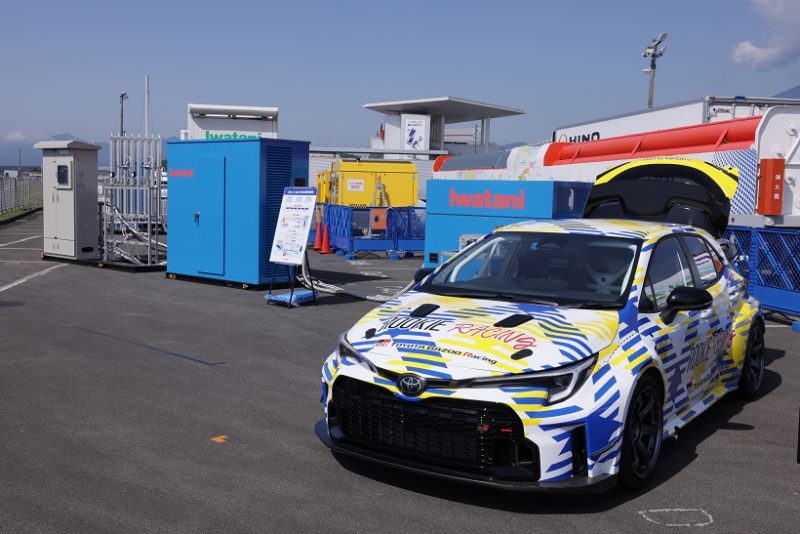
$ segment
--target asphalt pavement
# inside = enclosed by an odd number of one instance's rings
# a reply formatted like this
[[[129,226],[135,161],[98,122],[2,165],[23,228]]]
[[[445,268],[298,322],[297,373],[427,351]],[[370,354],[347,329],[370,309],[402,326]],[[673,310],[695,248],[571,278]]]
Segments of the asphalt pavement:
[[[292,309],[266,305],[260,292],[168,279],[163,272],[138,273],[41,260],[41,213],[0,227],[0,532],[356,532],[360,533],[535,532],[792,532],[800,519],[800,467],[797,462],[800,397],[800,333],[772,322],[767,331],[768,359],[763,396],[750,404],[731,397],[721,401],[665,445],[653,485],[641,492],[578,496],[512,494],[424,478],[335,456],[316,438],[313,428],[320,415],[320,366],[341,333],[375,304],[343,296],[322,295],[318,305]],[[419,265],[419,258],[390,261],[372,256],[349,262],[340,257],[311,255],[316,276],[368,292],[388,294],[404,285]]]

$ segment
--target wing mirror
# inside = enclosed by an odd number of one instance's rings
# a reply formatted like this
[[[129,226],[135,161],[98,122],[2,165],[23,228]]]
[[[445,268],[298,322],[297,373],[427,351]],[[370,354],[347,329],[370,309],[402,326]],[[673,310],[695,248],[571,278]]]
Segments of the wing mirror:
[[[662,321],[667,324],[671,323],[679,311],[684,311],[705,309],[711,306],[713,298],[707,290],[694,287],[676,287],[671,292],[667,298],[666,307],[661,314]]]
[[[423,267],[416,271],[413,277],[414,282],[417,283],[421,282],[425,278],[435,270],[435,268]]]
[[[731,241],[723,238],[716,241],[722,249],[728,261],[732,263],[737,259],[739,254],[738,249],[735,244]]]

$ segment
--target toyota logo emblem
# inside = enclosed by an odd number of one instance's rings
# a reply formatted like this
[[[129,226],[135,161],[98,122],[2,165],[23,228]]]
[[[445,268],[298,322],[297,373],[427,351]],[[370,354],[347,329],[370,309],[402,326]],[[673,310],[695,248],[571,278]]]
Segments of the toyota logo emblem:
[[[424,392],[427,386],[427,385],[424,379],[416,375],[411,374],[407,374],[399,377],[397,384],[400,391],[402,393],[409,396],[417,396]]]

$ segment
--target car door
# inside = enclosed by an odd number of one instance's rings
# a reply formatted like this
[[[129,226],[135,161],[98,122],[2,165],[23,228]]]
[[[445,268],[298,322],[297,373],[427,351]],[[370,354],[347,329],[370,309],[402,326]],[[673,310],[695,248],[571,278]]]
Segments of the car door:
[[[727,375],[726,371],[733,363],[729,356],[732,334],[733,309],[729,291],[727,278],[723,276],[724,263],[717,253],[705,239],[698,235],[685,235],[680,237],[690,262],[695,282],[695,286],[706,290],[712,295],[713,303],[710,308],[699,313],[701,320],[698,333],[699,340],[693,348],[687,370],[687,380],[694,385],[699,384],[694,388],[695,397],[704,397],[720,385],[723,378]]]
[[[667,428],[675,427],[670,421],[688,408],[697,397],[699,384],[693,379],[694,372],[690,371],[692,356],[701,337],[700,332],[708,328],[708,318],[703,316],[703,311],[684,311],[677,313],[672,321],[666,323],[660,313],[666,309],[667,298],[673,289],[684,286],[693,286],[695,282],[693,269],[684,247],[677,236],[669,236],[660,240],[653,249],[648,266],[639,307],[641,319],[655,327],[645,329],[641,336],[649,337],[657,356],[662,362],[667,383],[664,410],[664,418]]]

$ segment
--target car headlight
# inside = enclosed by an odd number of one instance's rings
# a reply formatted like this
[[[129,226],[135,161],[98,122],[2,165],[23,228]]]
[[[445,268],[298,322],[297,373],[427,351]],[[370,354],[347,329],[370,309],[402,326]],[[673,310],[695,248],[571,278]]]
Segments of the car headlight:
[[[340,335],[338,343],[338,354],[340,359],[344,358],[351,360],[357,364],[377,374],[377,368],[356,349],[349,343],[346,337],[347,332],[345,332]]]
[[[496,377],[479,378],[472,381],[468,387],[540,387],[547,388],[548,392],[545,404],[553,404],[567,399],[580,389],[590,375],[598,357],[594,355],[579,362],[555,369],[514,375],[508,375]]]

